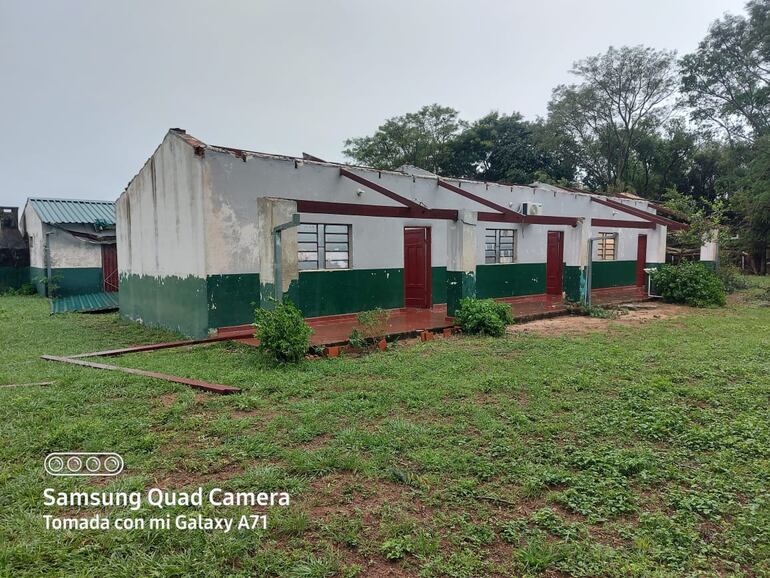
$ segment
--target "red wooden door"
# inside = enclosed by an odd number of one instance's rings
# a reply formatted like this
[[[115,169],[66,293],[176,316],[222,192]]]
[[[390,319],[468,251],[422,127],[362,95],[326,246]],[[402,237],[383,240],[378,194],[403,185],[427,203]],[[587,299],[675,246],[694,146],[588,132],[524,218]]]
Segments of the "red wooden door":
[[[103,287],[105,292],[118,292],[118,271],[117,252],[115,244],[102,244]]]
[[[561,295],[563,290],[563,257],[564,233],[560,231],[549,231],[547,238],[547,253],[546,276],[546,294],[551,295]]]
[[[647,247],[647,235],[639,235],[638,239],[637,260],[637,272],[636,285],[641,287],[645,286],[645,274]]]
[[[430,228],[424,227],[405,227],[404,232],[404,285],[405,307],[431,308],[431,245]]]

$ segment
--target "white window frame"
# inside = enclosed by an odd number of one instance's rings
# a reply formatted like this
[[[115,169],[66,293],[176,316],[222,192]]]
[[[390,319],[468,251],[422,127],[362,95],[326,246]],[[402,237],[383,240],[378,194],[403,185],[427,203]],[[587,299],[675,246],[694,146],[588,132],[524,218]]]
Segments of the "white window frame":
[[[346,223],[312,222],[301,222],[298,231],[298,266],[300,272],[311,271],[332,271],[347,270],[351,269],[352,247],[352,224]],[[331,243],[326,236],[331,235],[341,235],[346,234],[347,255],[346,266],[342,267],[328,267],[329,263],[326,250],[327,243]],[[306,229],[311,226],[315,226],[315,241],[303,241],[303,235],[313,234],[313,232],[307,230],[303,231],[303,227]],[[327,232],[326,227],[346,227],[347,233],[337,232]],[[316,260],[301,259],[303,253],[316,253]],[[315,251],[302,250],[304,245],[315,243]],[[315,263],[315,266],[303,266],[302,263]],[[334,253],[339,253],[342,251],[331,251]]]
[[[517,246],[516,229],[487,228],[485,231],[484,244],[484,264],[511,264],[516,262],[516,252]],[[510,255],[502,255],[504,250],[501,243],[501,239],[510,239]],[[492,238],[492,254],[491,256],[488,247],[490,244],[490,238]],[[492,257],[493,261],[488,260]]]
[[[619,237],[616,233],[606,232],[599,232],[598,235],[601,238],[596,242],[597,252],[597,260],[602,261],[616,261],[618,256],[618,245]],[[607,241],[612,240],[611,257],[607,257]]]

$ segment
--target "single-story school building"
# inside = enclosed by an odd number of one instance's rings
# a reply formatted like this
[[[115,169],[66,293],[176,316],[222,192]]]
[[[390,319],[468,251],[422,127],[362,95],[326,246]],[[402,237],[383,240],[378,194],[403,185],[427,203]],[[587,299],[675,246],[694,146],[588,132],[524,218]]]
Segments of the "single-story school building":
[[[667,230],[684,226],[659,215],[646,200],[603,196],[537,183],[526,187],[444,178],[413,167],[390,171],[331,163],[308,155],[298,158],[208,145],[179,129],[171,129],[116,203],[121,316],[173,329],[198,338],[217,328],[252,322],[255,307],[271,307],[277,296],[291,299],[307,317],[347,314],[375,308],[429,307],[445,303],[450,316],[461,297],[493,298],[545,294],[577,300],[585,289],[588,246],[592,244],[592,287],[644,286],[646,267],[664,262]]]
[[[29,280],[36,285],[40,294],[60,297],[118,291],[118,272],[115,230],[115,210],[113,201],[62,199],[29,198],[25,206],[19,224],[19,229],[26,239],[29,247]]]

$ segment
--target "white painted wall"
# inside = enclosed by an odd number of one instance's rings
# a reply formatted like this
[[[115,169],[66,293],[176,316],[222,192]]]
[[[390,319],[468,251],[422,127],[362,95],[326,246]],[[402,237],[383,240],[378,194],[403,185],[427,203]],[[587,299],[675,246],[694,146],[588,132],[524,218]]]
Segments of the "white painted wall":
[[[256,249],[256,197],[269,197],[392,206],[400,206],[395,201],[354,181],[340,176],[338,166],[258,154],[246,155],[245,160],[228,152],[207,149],[205,153],[212,188],[206,191],[206,274],[245,273],[259,270],[258,255]],[[302,216],[303,222],[352,223],[352,268],[397,268],[403,266],[403,227],[410,225],[432,226],[432,266],[445,266],[447,259],[447,221],[438,221],[310,214]],[[542,203],[545,215],[607,218],[639,220],[632,216],[591,201],[591,196],[581,193],[565,193],[540,187],[510,186],[447,179],[453,184],[461,184],[461,188],[518,211],[522,202]],[[484,237],[486,228],[510,228],[516,230],[517,263],[541,263],[546,261],[547,231],[565,231],[565,259],[568,265],[580,265],[580,228],[556,225],[531,225],[479,222],[476,228],[476,247],[477,263],[484,264]],[[438,186],[435,178],[356,168],[350,170],[407,198],[433,208],[485,211],[494,210]],[[620,229],[619,259],[636,259],[636,243],[640,229]],[[647,210],[646,201],[623,201],[632,206]],[[641,230],[651,236],[654,230]]]
[[[119,272],[147,276],[205,277],[204,214],[204,189],[207,185],[204,158],[195,155],[193,148],[170,132],[155,152],[132,181],[116,203],[117,236]]]
[[[44,226],[37,214],[28,203],[24,209],[20,223],[20,229],[30,240],[30,267],[45,268],[44,241]]]
[[[401,205],[381,194],[340,175],[338,166],[250,152],[241,157],[223,149],[207,147],[203,156],[196,156],[193,146],[171,131],[116,203],[119,262],[121,274],[196,276],[259,272],[259,261],[256,198],[266,197],[394,206]],[[303,214],[302,222],[347,223],[352,225],[351,268],[399,268],[403,266],[403,228],[410,225],[432,227],[432,266],[447,266],[448,221]],[[448,179],[451,183],[517,211],[525,201],[541,203],[545,215],[632,220],[637,218],[591,201],[589,194],[560,192],[547,185],[535,187],[498,185]],[[476,256],[478,264],[484,264],[484,240],[486,228],[511,228],[516,230],[516,263],[543,263],[546,259],[548,230],[565,231],[565,260],[568,265],[581,265],[580,251],[586,232],[583,227],[478,222],[476,229]],[[358,168],[349,170],[428,207],[476,211],[493,210],[438,186],[434,177]],[[665,253],[665,226],[654,230],[619,229],[618,259],[635,260],[639,233],[648,234],[648,261],[663,261]],[[649,211],[646,201],[623,200],[625,204]],[[590,234],[607,230],[595,227]]]
[[[45,247],[46,233],[48,233],[49,248],[52,268],[90,268],[102,266],[101,251],[101,246],[76,237],[64,230],[43,223],[32,206],[27,204],[23,213],[23,230],[31,238],[30,255],[30,266],[40,268],[46,268],[45,255]]]

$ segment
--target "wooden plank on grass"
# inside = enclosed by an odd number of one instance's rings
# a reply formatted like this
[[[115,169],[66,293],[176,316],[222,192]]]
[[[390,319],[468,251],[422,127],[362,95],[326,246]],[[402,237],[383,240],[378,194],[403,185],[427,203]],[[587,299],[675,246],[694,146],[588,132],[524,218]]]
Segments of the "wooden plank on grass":
[[[72,364],[87,367],[112,371],[118,371],[134,375],[159,379],[172,382],[184,384],[197,389],[225,395],[240,392],[240,388],[224,385],[211,383],[157,372],[92,362],[66,357],[48,355],[44,355],[40,357],[45,360]]]

